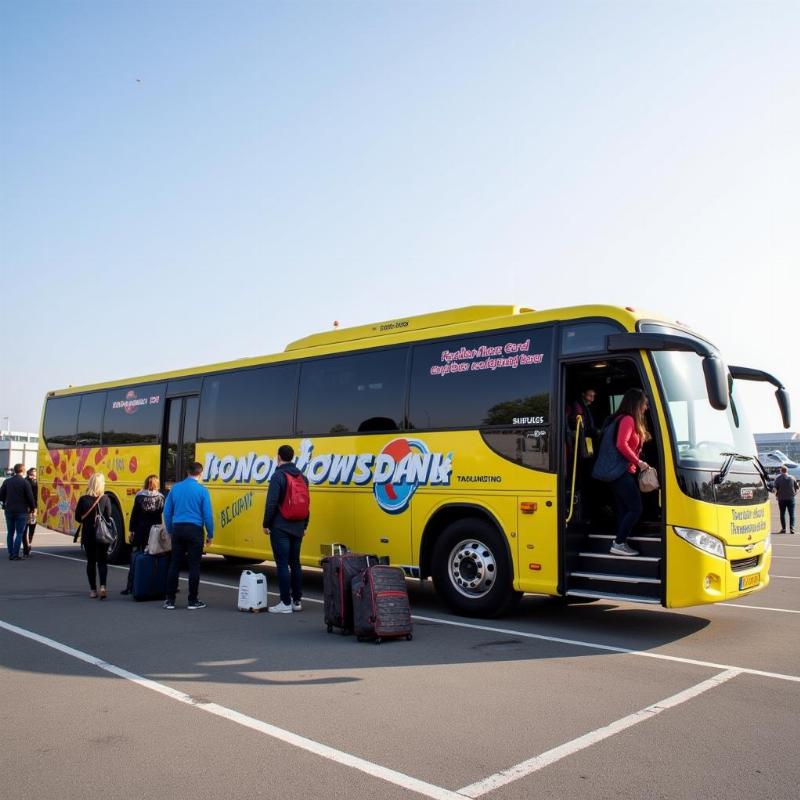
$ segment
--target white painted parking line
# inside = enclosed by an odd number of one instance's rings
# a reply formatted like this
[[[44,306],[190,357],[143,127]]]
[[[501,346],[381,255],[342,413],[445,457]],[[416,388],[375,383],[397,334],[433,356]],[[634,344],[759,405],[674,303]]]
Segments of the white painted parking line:
[[[58,651],[169,698],[230,721],[334,762],[360,771],[387,782],[436,800],[465,800],[463,795],[423,781],[344,752],[217,704],[199,701],[184,693],[165,685],[128,671],[89,654],[35,633],[0,620],[0,628]]]
[[[736,603],[723,602],[716,605],[756,610],[787,613],[794,614],[800,614],[800,610],[784,609],[782,608],[766,607],[747,605]]]
[[[770,578],[792,579],[799,580],[800,580],[800,576],[790,576],[780,575],[770,574]]]
[[[781,556],[773,555],[773,560],[800,560],[800,556]]]
[[[441,618],[412,614],[412,619],[443,625],[487,632],[496,633],[602,651],[636,656],[723,670],[737,669],[748,674],[800,683],[800,676],[759,670],[731,665],[686,658],[616,646],[533,633],[517,630]],[[720,605],[751,609],[781,611],[789,613],[800,613],[786,609],[773,609],[729,603],[717,603]],[[200,583],[238,591],[238,585],[210,582],[202,579]],[[70,556],[59,555],[43,552],[43,554],[68,560],[84,563],[84,559]],[[323,600],[304,596],[302,601],[323,604]],[[128,567],[116,567],[123,570]]]
[[[459,794],[473,798],[477,798],[512,782],[516,781],[629,728],[690,700],[709,690],[714,688],[741,674],[741,670],[731,669],[720,673],[707,680],[609,724],[549,750],[541,754],[458,790]]]
[[[513,636],[576,646],[606,652],[610,652],[715,669],[728,670],[736,670],[748,674],[800,683],[800,675],[777,673],[732,665],[674,656],[658,653],[559,637],[531,633],[523,631],[475,624],[418,615],[414,614],[413,619],[446,625],[460,627]]]

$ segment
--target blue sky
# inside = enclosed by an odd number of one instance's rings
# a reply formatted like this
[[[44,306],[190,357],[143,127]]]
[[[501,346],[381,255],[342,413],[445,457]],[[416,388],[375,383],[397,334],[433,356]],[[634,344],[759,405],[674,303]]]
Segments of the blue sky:
[[[48,389],[282,350],[287,342],[341,321],[345,326],[464,305],[504,301],[542,308],[596,301],[646,308],[691,324],[719,344],[728,362],[770,369],[788,383],[800,421],[798,306],[800,257],[800,5],[796,2],[301,2],[0,2],[0,277],[7,345],[0,355],[0,414],[16,429],[37,429],[43,395]],[[770,390],[762,386],[746,394],[755,431],[781,427]]]

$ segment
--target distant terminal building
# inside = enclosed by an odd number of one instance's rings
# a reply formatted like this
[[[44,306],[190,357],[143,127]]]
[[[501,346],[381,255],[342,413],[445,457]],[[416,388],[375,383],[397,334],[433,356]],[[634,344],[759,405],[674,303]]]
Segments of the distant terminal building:
[[[760,453],[776,450],[780,450],[790,459],[796,462],[800,462],[800,432],[778,432],[776,433],[758,433],[754,434],[757,450]]]
[[[24,463],[26,470],[36,466],[39,438],[38,434],[15,431],[5,430],[0,432],[0,477],[7,475],[16,463]]]

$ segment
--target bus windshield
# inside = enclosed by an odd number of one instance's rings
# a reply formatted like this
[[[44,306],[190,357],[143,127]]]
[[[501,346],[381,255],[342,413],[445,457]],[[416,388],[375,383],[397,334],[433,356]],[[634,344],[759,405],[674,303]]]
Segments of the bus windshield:
[[[726,410],[715,410],[709,403],[704,377],[701,357],[691,352],[666,351],[653,353],[657,369],[660,376],[676,448],[677,461],[680,467],[712,469],[719,469],[730,453],[755,457],[756,453],[753,435],[736,404],[735,381],[731,386],[729,406]]]

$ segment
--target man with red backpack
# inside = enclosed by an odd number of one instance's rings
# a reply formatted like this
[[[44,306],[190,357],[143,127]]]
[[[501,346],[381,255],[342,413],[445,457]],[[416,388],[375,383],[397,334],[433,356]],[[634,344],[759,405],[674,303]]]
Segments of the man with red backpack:
[[[263,525],[264,533],[270,536],[273,557],[277,566],[280,595],[280,602],[268,610],[272,613],[289,613],[302,611],[302,570],[300,562],[302,539],[308,526],[310,503],[308,480],[293,463],[294,451],[290,445],[282,445],[277,451],[277,466],[269,483]]]

